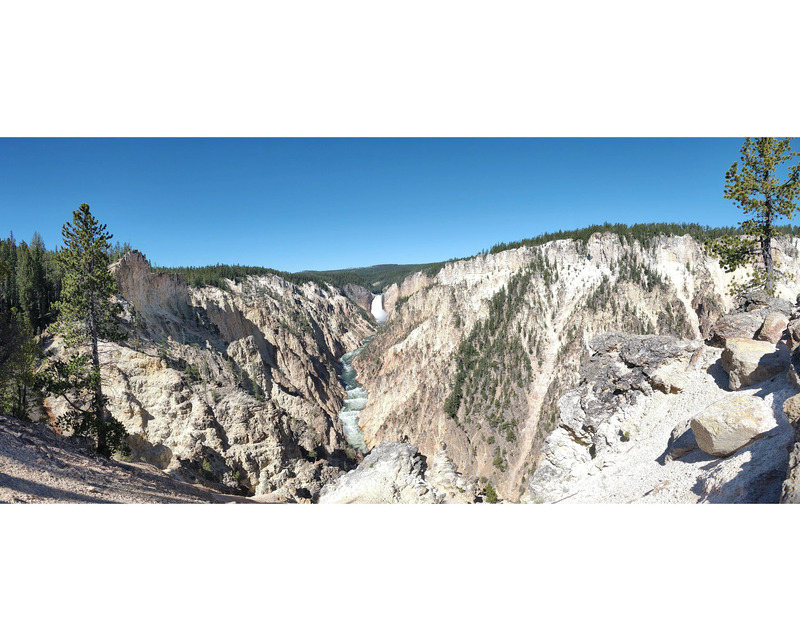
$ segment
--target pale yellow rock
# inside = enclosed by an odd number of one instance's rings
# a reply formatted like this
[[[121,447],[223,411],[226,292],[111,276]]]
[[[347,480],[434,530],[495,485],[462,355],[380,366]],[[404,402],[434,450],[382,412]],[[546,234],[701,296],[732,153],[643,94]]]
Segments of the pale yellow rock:
[[[770,409],[762,399],[754,396],[733,396],[714,403],[691,419],[690,425],[700,448],[707,453],[717,456],[726,456],[745,446],[776,426],[776,421]]]
[[[687,370],[688,361],[682,359],[667,363],[656,369],[651,378],[652,383],[657,387],[661,387],[666,393],[677,393],[683,390],[687,385],[690,379]]]
[[[735,390],[764,381],[784,371],[788,366],[790,354],[788,348],[782,344],[775,345],[763,341],[744,338],[731,338],[726,341],[726,346],[721,357],[723,367],[730,377],[729,389]]]

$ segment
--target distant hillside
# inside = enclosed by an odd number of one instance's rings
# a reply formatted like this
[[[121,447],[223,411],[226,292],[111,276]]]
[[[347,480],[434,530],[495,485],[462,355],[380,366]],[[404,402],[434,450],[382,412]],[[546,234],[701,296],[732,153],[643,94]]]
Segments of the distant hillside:
[[[327,283],[340,288],[347,284],[359,285],[375,293],[379,293],[392,284],[401,282],[409,275],[421,271],[434,275],[445,263],[436,263],[397,265],[391,264],[338,270],[318,271],[285,272],[264,267],[220,264],[202,267],[151,267],[152,271],[159,273],[179,273],[184,275],[188,285],[194,287],[213,286],[225,289],[225,280],[239,281],[248,276],[259,275],[277,275],[292,283],[299,284],[311,281],[321,285]]]
[[[488,252],[492,254],[522,247],[536,247],[555,240],[569,239],[586,242],[594,234],[600,232],[611,232],[628,241],[638,240],[644,247],[650,247],[653,240],[660,236],[681,236],[688,235],[701,243],[724,236],[737,236],[743,233],[741,227],[710,227],[693,223],[642,223],[629,226],[624,223],[605,223],[574,230],[545,233],[534,237],[508,243],[497,243]],[[776,235],[800,236],[800,226],[785,225],[775,228]]]
[[[435,275],[445,264],[444,262],[422,264],[387,264],[368,267],[325,271],[303,271],[292,274],[292,278],[320,280],[341,288],[348,283],[359,285],[375,293],[379,293],[388,287],[395,283],[399,285],[408,275],[419,272],[423,272],[431,276]]]
[[[215,286],[225,289],[225,279],[237,282],[248,276],[271,274],[277,275],[292,283],[299,284],[311,281],[321,285],[325,283],[341,288],[348,284],[358,285],[376,294],[395,283],[399,285],[408,275],[418,272],[423,272],[432,277],[448,262],[459,260],[454,258],[448,261],[420,264],[385,264],[366,267],[335,270],[286,272],[264,267],[220,264],[201,267],[152,267],[153,271],[160,273],[182,273],[191,287]],[[632,225],[605,223],[574,230],[551,232],[512,242],[495,244],[489,249],[464,259],[474,258],[479,255],[495,254],[512,249],[541,246],[550,241],[568,239],[586,242],[596,232],[611,232],[628,241],[638,240],[644,247],[649,247],[654,239],[660,236],[678,236],[689,235],[700,243],[727,235],[740,235],[743,231],[737,227],[710,227],[692,223],[645,223]],[[800,236],[800,226],[786,225],[774,228],[777,233],[792,236]]]

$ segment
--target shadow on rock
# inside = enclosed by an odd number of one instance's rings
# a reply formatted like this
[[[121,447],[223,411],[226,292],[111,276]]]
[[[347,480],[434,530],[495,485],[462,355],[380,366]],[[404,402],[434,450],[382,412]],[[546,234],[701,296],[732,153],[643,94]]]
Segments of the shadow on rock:
[[[783,444],[786,426],[780,425],[764,433],[761,437],[727,457],[712,457],[708,455],[712,460],[700,468],[706,472],[699,476],[691,490],[700,498],[701,502],[717,504],[730,503],[779,503],[782,487],[788,468],[788,453]]]
[[[707,369],[707,373],[711,376],[718,387],[725,390],[729,390],[729,383],[730,379],[729,375],[725,370],[722,364],[722,360],[721,358],[716,361]]]

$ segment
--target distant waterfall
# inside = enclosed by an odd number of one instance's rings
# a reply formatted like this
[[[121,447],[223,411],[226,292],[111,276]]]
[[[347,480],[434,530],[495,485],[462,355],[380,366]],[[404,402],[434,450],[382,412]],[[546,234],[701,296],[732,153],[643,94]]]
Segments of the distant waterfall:
[[[383,298],[382,294],[377,294],[373,299],[371,305],[371,312],[376,321],[380,324],[384,323],[387,318],[387,313],[383,307]]]

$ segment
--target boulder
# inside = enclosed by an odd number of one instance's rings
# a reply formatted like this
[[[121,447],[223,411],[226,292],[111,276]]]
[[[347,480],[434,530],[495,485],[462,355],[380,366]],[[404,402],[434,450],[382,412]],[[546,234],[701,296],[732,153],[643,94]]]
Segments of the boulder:
[[[691,419],[690,425],[699,446],[704,452],[716,456],[727,456],[747,445],[775,427],[776,422],[770,409],[764,401],[758,397],[740,395],[727,398],[712,404]]]
[[[788,366],[790,353],[787,347],[782,344],[774,345],[766,342],[744,338],[731,338],[726,341],[726,345],[721,357],[723,367],[729,375],[729,389],[735,390],[764,381],[786,370]]]
[[[756,340],[765,341],[774,344],[781,340],[787,327],[788,321],[788,317],[782,313],[774,310],[767,315],[763,323],[756,336]]]
[[[743,293],[738,295],[733,302],[733,307],[736,311],[743,312],[762,312],[762,319],[765,314],[771,311],[779,311],[788,316],[792,310],[792,306],[790,302],[784,299],[772,297],[762,290],[756,290]]]
[[[794,345],[800,344],[800,318],[792,319],[788,324],[788,332],[790,341]]]
[[[716,346],[723,347],[729,339],[736,338],[753,338],[759,330],[763,324],[763,318],[757,314],[747,313],[731,313],[723,316],[710,328],[708,340],[709,344]]]
[[[800,425],[800,394],[797,394],[787,399],[783,404],[783,409],[784,413],[790,422],[793,428],[797,429]]]

